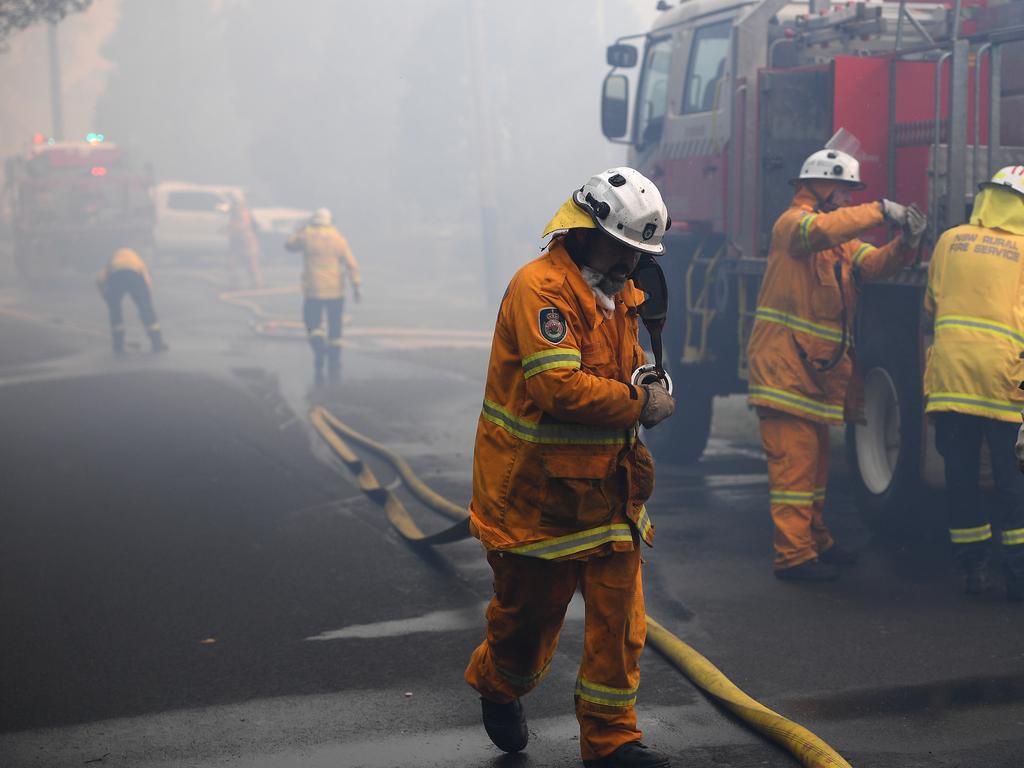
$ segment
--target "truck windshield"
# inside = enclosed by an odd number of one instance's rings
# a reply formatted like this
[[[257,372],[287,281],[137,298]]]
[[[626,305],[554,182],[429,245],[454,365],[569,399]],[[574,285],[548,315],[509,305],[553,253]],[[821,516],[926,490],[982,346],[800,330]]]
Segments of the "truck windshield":
[[[662,132],[667,102],[667,92],[669,69],[671,57],[671,37],[666,37],[650,42],[646,50],[637,104],[637,145],[642,148],[659,140]]]
[[[687,72],[682,114],[708,112],[718,107],[718,85],[724,73],[732,25],[730,20],[698,28],[695,33]]]

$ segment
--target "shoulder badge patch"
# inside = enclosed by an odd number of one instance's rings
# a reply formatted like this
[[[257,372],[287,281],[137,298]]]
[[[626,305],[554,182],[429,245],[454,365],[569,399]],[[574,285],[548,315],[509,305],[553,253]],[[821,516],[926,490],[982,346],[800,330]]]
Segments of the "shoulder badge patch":
[[[567,328],[565,320],[561,312],[556,307],[545,307],[539,311],[539,330],[544,339],[553,344],[559,344],[565,337],[567,332]]]

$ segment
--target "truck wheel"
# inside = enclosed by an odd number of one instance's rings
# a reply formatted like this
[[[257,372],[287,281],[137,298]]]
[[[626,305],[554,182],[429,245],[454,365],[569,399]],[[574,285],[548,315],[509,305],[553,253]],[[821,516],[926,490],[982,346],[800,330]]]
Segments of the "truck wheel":
[[[674,379],[674,394],[676,398],[676,410],[672,416],[651,430],[643,430],[643,440],[656,459],[671,464],[690,464],[698,461],[706,447],[710,433],[713,410],[713,394],[710,386],[681,376]]]
[[[851,472],[855,499],[870,526],[878,532],[905,534],[914,527],[922,488],[920,476],[921,448],[921,401],[919,377],[908,360],[882,360],[870,362],[865,367],[865,424],[848,424],[846,431],[846,453]]]

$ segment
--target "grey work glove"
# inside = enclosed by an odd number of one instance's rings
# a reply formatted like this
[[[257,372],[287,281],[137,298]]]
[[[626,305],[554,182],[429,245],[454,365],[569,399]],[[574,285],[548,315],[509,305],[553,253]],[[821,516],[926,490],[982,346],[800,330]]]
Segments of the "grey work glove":
[[[662,384],[658,383],[654,383],[641,387],[647,394],[647,399],[640,415],[640,423],[645,429],[650,429],[673,414],[675,407],[675,401]]]
[[[894,225],[902,227],[906,225],[907,219],[907,208],[899,203],[884,198],[880,200],[881,210],[886,221]]]
[[[1024,425],[1023,423],[1019,431],[1015,447],[1015,451],[1019,467],[1022,473],[1024,473]],[[1022,413],[1022,419],[1024,419],[1024,413]]]
[[[905,222],[903,226],[903,237],[906,243],[911,249],[915,249],[919,246],[924,233],[927,227],[927,217],[920,210],[916,204],[912,204],[905,209]]]

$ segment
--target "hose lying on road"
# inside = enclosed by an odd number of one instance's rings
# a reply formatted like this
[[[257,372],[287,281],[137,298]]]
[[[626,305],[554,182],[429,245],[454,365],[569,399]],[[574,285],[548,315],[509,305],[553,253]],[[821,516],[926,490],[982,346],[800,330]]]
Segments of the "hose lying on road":
[[[354,430],[322,407],[314,407],[309,415],[315,429],[356,478],[359,486],[374,502],[383,507],[390,522],[404,539],[419,546],[453,542],[469,536],[468,517],[462,508],[436,493],[422,482],[400,456]],[[851,768],[850,764],[824,741],[800,725],[767,708],[743,692],[706,658],[666,629],[652,617],[647,616],[647,641],[709,697],[732,712],[749,726],[787,750],[806,768]],[[369,468],[351,449],[341,436],[347,437],[378,455],[393,467],[414,497],[429,508],[457,522],[449,528],[428,536],[418,528],[399,499],[390,491],[382,486]]]

